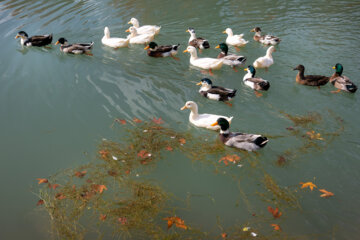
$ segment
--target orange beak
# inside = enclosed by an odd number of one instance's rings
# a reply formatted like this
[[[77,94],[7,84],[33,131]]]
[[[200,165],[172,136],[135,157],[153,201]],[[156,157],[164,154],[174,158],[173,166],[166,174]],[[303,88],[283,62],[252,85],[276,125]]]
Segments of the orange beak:
[[[128,24],[131,24],[131,21],[129,21]]]
[[[253,29],[249,32],[255,32],[255,29]]]
[[[186,32],[189,32],[189,30],[186,30]]]
[[[218,122],[214,122],[216,123],[211,124],[211,126],[214,126],[218,125]]]
[[[59,41],[58,41],[54,44],[57,45],[59,44]]]
[[[202,85],[202,82],[200,82],[195,85]]]
[[[130,29],[128,29],[124,32],[130,32]]]
[[[332,66],[332,69],[336,69],[335,65],[333,68]]]
[[[189,51],[187,49],[182,52],[185,53]]]
[[[146,50],[150,48],[149,45],[144,48]]]
[[[184,110],[188,108],[185,106],[187,105],[183,106],[180,110]]]
[[[21,36],[17,35],[16,35],[15,39],[19,38]]]
[[[220,48],[220,45],[218,45],[214,48]]]
[[[224,33],[226,33],[226,31],[221,32]]]

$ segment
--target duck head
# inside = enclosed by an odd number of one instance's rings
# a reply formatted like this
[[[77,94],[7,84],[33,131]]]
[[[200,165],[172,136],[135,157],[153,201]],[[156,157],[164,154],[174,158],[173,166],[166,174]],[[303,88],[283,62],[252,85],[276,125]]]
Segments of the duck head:
[[[248,74],[251,74],[251,77],[254,77],[256,73],[256,72],[255,68],[251,65],[249,65],[248,68],[246,68],[243,70],[248,72]]]
[[[338,63],[333,67],[331,68],[335,69],[337,74],[341,76],[342,72],[343,72],[343,68],[342,64]]]
[[[214,48],[219,48],[223,51],[221,52],[224,52],[226,56],[228,52],[228,45],[226,43],[222,43],[218,45]]]
[[[225,33],[230,36],[233,36],[233,32],[231,28],[226,28],[226,30],[222,32]]]
[[[200,79],[202,80],[198,83],[196,84],[199,85],[206,86],[210,86],[211,88],[212,84],[212,81],[211,80],[207,78],[202,78],[204,79]]]
[[[300,64],[301,65],[299,65],[292,70],[297,70],[302,72],[306,69],[305,68],[304,66]]]
[[[23,39],[24,39],[28,38],[28,34],[24,31],[19,31],[15,37],[15,39],[19,38],[19,37]]]
[[[144,48],[146,51],[146,49],[150,49],[151,51],[155,51],[158,47],[158,45],[154,42],[150,42],[149,45]]]
[[[195,34],[195,32],[194,28],[189,27],[186,31],[187,32],[189,32],[191,34]]]
[[[62,38],[59,38],[57,42],[56,41],[55,45],[61,44],[62,45],[68,44],[68,42],[65,38],[61,37]]]
[[[135,18],[131,18],[129,22],[128,23],[128,24],[132,24],[134,27],[139,28],[139,21]]]
[[[186,50],[182,51],[185,53],[185,52],[189,52],[191,55],[192,56],[197,57],[197,55],[196,48],[192,46],[188,46]]]
[[[229,123],[225,118],[218,118],[216,122],[210,125],[213,126],[219,125],[221,130],[220,133],[228,133],[229,131],[230,124]]]
[[[196,112],[197,114],[198,108],[198,107],[196,103],[192,101],[187,101],[185,104],[180,110],[190,109],[192,112]]]
[[[250,31],[250,32],[261,33],[261,31],[260,27],[255,27],[255,28]]]

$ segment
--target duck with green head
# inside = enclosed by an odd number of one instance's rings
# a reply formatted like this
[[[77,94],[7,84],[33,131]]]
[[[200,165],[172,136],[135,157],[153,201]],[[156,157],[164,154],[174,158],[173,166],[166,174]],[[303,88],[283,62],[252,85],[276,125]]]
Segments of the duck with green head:
[[[224,59],[223,64],[229,65],[236,71],[235,67],[241,65],[243,65],[246,61],[246,57],[233,54],[228,54],[228,46],[226,43],[222,43],[216,46],[216,48],[221,48],[221,51],[217,57],[218,58]]]
[[[207,78],[203,78],[197,85],[201,85],[201,87],[199,91],[200,94],[205,97],[212,100],[223,101],[225,102],[231,100],[236,94],[237,89],[231,89],[218,86],[213,86],[211,80]]]
[[[178,60],[178,59],[174,57],[177,53],[178,52],[178,48],[180,45],[181,44],[173,45],[158,46],[158,44],[154,42],[150,42],[144,49],[148,51],[147,52],[148,56],[155,57],[166,57],[170,56]]]
[[[343,67],[342,64],[338,63],[332,68],[335,69],[335,73],[330,77],[330,83],[331,83],[338,89],[337,91],[333,91],[333,93],[337,93],[341,91],[342,90],[347,92],[354,93],[357,91],[357,87],[353,82],[352,83],[348,77],[342,75],[343,71]]]
[[[248,72],[247,73],[243,78],[243,80],[244,84],[250,87],[255,90],[255,95],[258,97],[262,96],[262,94],[256,91],[260,90],[265,91],[267,91],[270,87],[270,82],[261,78],[255,77],[256,72],[255,68],[251,65],[249,65],[248,68],[246,68],[243,70]]]
[[[220,133],[219,135],[221,142],[227,146],[236,148],[248,151],[255,151],[265,146],[269,140],[265,137],[260,135],[243,133],[235,132],[230,132],[229,129],[230,126],[228,121],[224,118],[218,118],[216,122],[211,125],[214,126],[220,125]]]
[[[84,54],[92,56],[92,55],[90,52],[91,49],[94,44],[94,42],[88,43],[77,43],[69,44],[67,39],[66,39],[62,37],[58,39],[58,41],[54,44],[56,45],[60,44],[60,51],[67,53],[74,54]]]

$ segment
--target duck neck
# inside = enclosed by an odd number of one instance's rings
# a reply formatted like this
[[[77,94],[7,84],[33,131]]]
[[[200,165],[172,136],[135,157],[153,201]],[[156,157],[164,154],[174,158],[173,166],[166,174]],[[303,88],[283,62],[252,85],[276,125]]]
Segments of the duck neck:
[[[190,56],[190,60],[194,60],[198,58],[196,50],[191,52],[190,51],[191,58]]]
[[[304,75],[304,71],[302,68],[300,71],[299,69],[298,75],[300,79],[304,79],[305,78]]]
[[[228,31],[227,33],[228,37],[232,37],[233,36],[233,32],[232,31]]]
[[[193,106],[190,110],[191,111],[189,117],[190,119],[194,119],[198,117],[198,110],[197,106]]]
[[[191,34],[189,41],[189,42],[195,39],[196,39],[196,34],[192,32],[190,32],[190,36]]]
[[[224,130],[220,129],[220,133],[221,135],[225,135],[226,136],[230,134],[230,133],[229,129]]]
[[[211,86],[209,85],[204,85],[206,86],[202,86],[200,89],[200,91],[207,91],[211,89]]]
[[[259,32],[255,32],[255,36],[257,37],[261,37],[261,31],[257,31]]]
[[[254,76],[251,72],[247,72],[247,73],[243,78],[243,80],[250,79],[248,78],[253,78]]]
[[[24,45],[26,40],[29,38],[26,37],[21,37],[20,41],[22,45]]]
[[[266,53],[266,57],[271,58],[272,58],[272,50],[273,49],[269,48]]]

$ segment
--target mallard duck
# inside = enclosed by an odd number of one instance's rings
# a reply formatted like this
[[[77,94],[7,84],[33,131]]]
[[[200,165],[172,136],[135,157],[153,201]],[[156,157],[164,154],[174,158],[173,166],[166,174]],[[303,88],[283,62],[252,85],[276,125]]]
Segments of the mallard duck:
[[[140,34],[147,34],[154,35],[159,33],[161,28],[160,26],[152,25],[145,25],[140,27],[139,22],[136,18],[131,18],[131,19],[128,23],[128,24],[132,24],[136,29],[139,35]]]
[[[299,71],[296,77],[296,82],[303,85],[314,86],[319,86],[324,85],[329,82],[329,77],[324,76],[320,75],[304,75],[305,67],[302,65],[298,65],[297,67],[292,70],[297,70]]]
[[[185,31],[188,32],[189,32],[191,36],[190,37],[188,43],[191,46],[196,47],[194,48],[205,49],[210,48],[210,44],[209,43],[206,39],[199,37],[197,39],[196,34],[194,28],[187,28],[189,29]]]
[[[29,38],[27,33],[23,31],[19,31],[15,37],[15,39],[19,38],[20,36],[21,40],[21,44],[24,46],[35,46],[39,47],[44,46],[51,44],[53,37],[53,35],[52,34],[44,35],[39,35],[33,36]]]
[[[345,76],[342,76],[343,68],[342,64],[338,63],[332,68],[336,70],[334,74],[330,77],[330,83],[331,83],[339,90],[335,91],[336,93],[341,91],[342,90],[347,92],[354,93],[357,91],[357,86],[352,82],[351,82],[349,78]]]
[[[138,33],[135,27],[131,27],[124,32],[130,32],[130,35],[127,37],[130,38],[130,44],[147,44],[153,40],[154,39],[154,35],[148,34],[138,34]]]
[[[243,34],[238,35],[234,35],[232,30],[231,28],[227,28],[223,33],[226,33],[228,35],[226,39],[226,43],[235,47],[237,47],[243,46],[249,42],[244,39],[243,38]],[[238,48],[236,49],[239,50]]]
[[[216,122],[211,125],[212,126],[220,126],[220,133],[219,135],[221,142],[227,146],[236,148],[249,151],[255,151],[265,146],[269,140],[267,138],[260,135],[235,132],[230,132],[229,129],[229,123],[227,119],[223,118],[219,118]]]
[[[191,111],[189,117],[189,122],[198,127],[203,127],[212,130],[217,130],[221,128],[218,126],[212,126],[210,125],[219,118],[223,118],[228,120],[227,121],[231,123],[232,118],[234,117],[227,117],[218,115],[210,114],[199,114],[198,111],[198,107],[196,103],[192,101],[187,101],[183,107],[182,106],[181,110],[190,109]]]
[[[255,68],[266,68],[266,71],[274,62],[272,55],[273,52],[276,52],[276,50],[274,46],[272,46],[268,48],[265,56],[257,58],[254,62],[253,65]]]
[[[56,41],[55,45],[61,44],[60,49],[62,52],[74,54],[81,54],[92,55],[90,52],[91,49],[94,43],[95,42],[87,43],[80,43],[68,44],[68,41],[64,38],[59,38],[57,42]]]
[[[211,69],[217,70],[221,68],[223,64],[223,60],[225,59],[205,58],[198,58],[196,48],[192,46],[188,46],[186,50],[182,51],[185,53],[185,52],[189,52],[191,56],[190,59],[190,64],[192,64],[194,66],[204,69],[208,69],[211,75],[212,73]]]
[[[264,44],[267,45],[275,45],[280,43],[280,38],[270,35],[261,35],[261,29],[258,27],[255,28],[251,30],[251,32],[255,32],[255,34],[253,38],[254,40]]]
[[[226,43],[222,43],[216,46],[216,48],[221,48],[221,53],[217,56],[218,60],[220,58],[224,59],[224,62],[222,62],[226,65],[230,65],[236,71],[235,67],[243,64],[246,62],[246,57],[233,54],[228,54],[228,47]]]
[[[110,35],[110,31],[108,27],[105,27],[104,32],[104,36],[101,41],[104,45],[115,48],[126,47],[128,46],[130,38],[111,38]]]
[[[173,57],[177,54],[178,50],[178,48],[180,44],[174,45],[159,46],[154,42],[150,42],[149,45],[144,48],[147,52],[148,56],[155,57],[166,57],[170,56]]]
[[[248,68],[243,69],[248,72],[247,73],[243,78],[243,80],[244,84],[250,87],[255,90],[255,94],[258,96],[261,96],[262,94],[258,92],[257,91],[257,90],[261,90],[265,91],[269,89],[270,88],[270,84],[268,81],[261,78],[256,78],[255,76],[256,72],[255,68],[251,65],[249,65]]]
[[[231,89],[218,86],[213,86],[211,80],[207,78],[203,78],[197,85],[201,85],[199,92],[201,95],[209,99],[220,101],[228,101],[235,97],[237,89]]]

